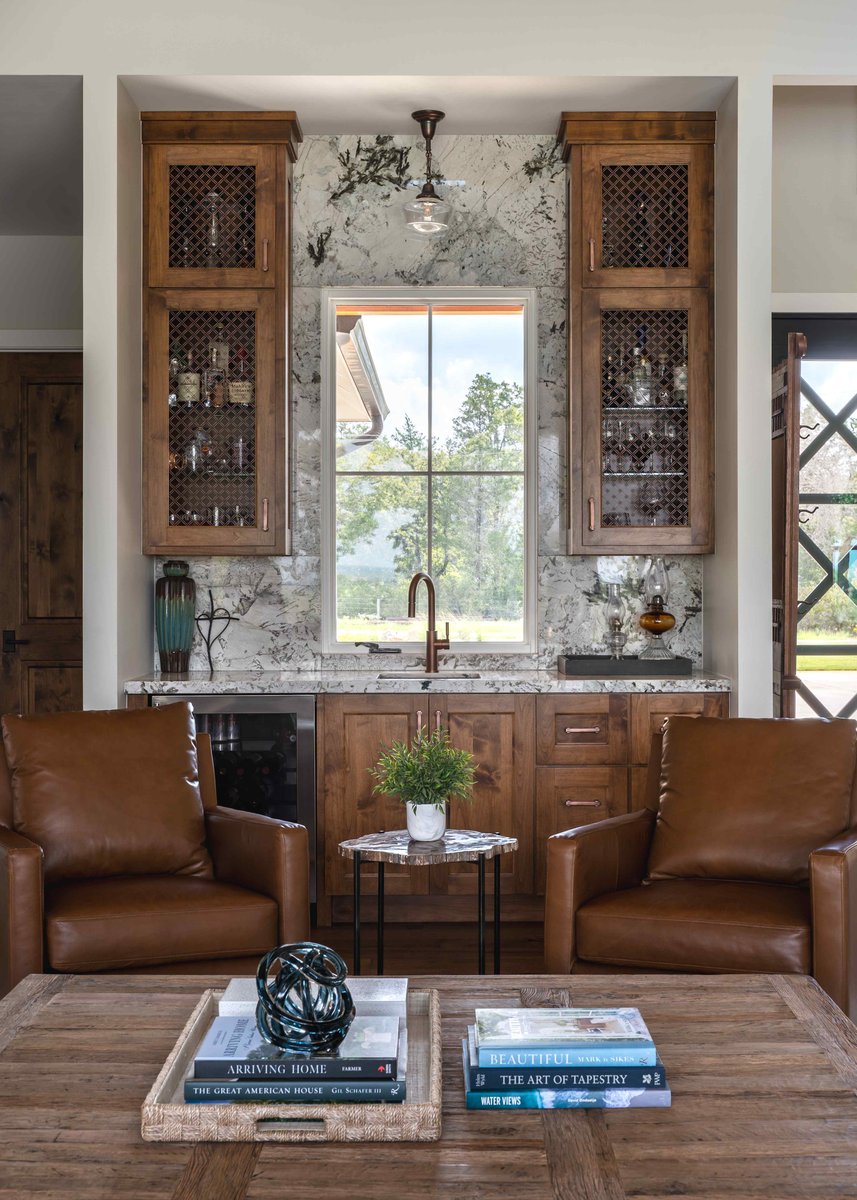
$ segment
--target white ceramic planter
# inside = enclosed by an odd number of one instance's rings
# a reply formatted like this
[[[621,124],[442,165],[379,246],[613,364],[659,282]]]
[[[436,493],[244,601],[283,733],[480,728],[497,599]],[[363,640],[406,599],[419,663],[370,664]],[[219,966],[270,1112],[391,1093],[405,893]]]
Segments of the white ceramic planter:
[[[412,805],[406,803],[407,821],[407,830],[412,840],[426,842],[439,840],[443,837],[446,827],[446,809],[427,804]]]

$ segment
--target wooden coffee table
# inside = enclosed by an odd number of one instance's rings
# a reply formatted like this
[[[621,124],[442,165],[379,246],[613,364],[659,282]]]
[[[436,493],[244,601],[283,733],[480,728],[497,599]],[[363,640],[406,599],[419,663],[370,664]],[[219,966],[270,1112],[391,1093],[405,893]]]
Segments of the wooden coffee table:
[[[664,976],[485,977],[430,977],[410,982],[440,989],[444,1019],[444,1112],[442,1141],[432,1144],[279,1145],[142,1143],[140,1105],[203,988],[225,982],[223,977],[139,976],[31,976],[0,1004],[0,1191],[5,1196],[99,1200],[177,1198],[184,1200],[318,1200],[453,1197],[469,1200],[616,1200],[670,1196],[734,1200],[857,1197],[857,1031],[810,979],[793,976]],[[639,1005],[656,1039],[673,1088],[673,1107],[669,1110],[470,1112],[464,1110],[460,1039],[476,1005],[518,1005],[524,988],[527,1002]]]

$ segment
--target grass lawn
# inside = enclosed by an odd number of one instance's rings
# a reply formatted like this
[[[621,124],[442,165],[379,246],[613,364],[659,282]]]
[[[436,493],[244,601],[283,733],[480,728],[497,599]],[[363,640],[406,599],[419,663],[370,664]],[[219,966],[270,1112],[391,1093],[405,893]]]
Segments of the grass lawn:
[[[410,640],[422,642],[424,635],[424,618],[417,617],[414,621],[364,618],[338,618],[338,640],[344,642],[364,641],[395,642]],[[451,640],[477,643],[484,642],[511,642],[523,640],[523,622],[519,620],[496,621],[473,619],[456,619],[450,622]],[[444,624],[439,616],[437,622],[439,634],[443,634]]]
[[[798,643],[797,671],[857,671],[857,654],[835,654],[820,656],[800,654],[801,645],[809,643],[823,643],[829,645],[840,644],[857,647],[857,637],[850,634],[835,632],[814,631],[800,631]]]

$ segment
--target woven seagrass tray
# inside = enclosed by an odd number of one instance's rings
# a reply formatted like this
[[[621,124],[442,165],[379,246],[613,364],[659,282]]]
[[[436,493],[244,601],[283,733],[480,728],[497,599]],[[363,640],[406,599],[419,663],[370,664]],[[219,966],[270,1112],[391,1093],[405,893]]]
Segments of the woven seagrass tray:
[[[407,1097],[403,1103],[355,1104],[276,1104],[272,1103],[186,1104],[183,1099],[184,1080],[192,1074],[195,1053],[216,1012],[222,990],[205,991],[142,1105],[141,1133],[144,1140],[174,1142],[237,1142],[246,1141],[293,1142],[425,1142],[438,1140],[441,1133],[441,1029],[439,996],[435,990],[408,992],[408,1044]]]

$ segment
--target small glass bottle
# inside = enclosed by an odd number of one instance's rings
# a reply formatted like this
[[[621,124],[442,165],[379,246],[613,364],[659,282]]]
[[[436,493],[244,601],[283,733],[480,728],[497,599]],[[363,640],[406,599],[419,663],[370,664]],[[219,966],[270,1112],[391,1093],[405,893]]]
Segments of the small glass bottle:
[[[203,377],[204,402],[206,407],[222,408],[226,401],[226,392],[225,371],[219,364],[219,357],[217,344],[212,343],[210,347],[210,358]]]
[[[178,383],[177,394],[178,402],[188,408],[199,402],[200,396],[200,374],[193,369],[193,355],[188,352],[186,367],[178,376]]]
[[[237,345],[236,350],[236,357],[238,361],[238,368],[237,377],[229,382],[228,388],[230,403],[239,404],[247,405],[253,403],[253,384],[246,378],[247,364],[247,349],[242,345]]]
[[[634,347],[632,365],[627,377],[627,389],[632,402],[636,406],[647,406],[651,403],[652,393],[652,367],[643,342]]]
[[[173,345],[171,350],[168,368],[169,378],[168,407],[175,407],[178,403],[178,379],[183,367],[183,354],[180,347]]]
[[[687,335],[685,332],[682,336],[682,360],[673,367],[673,403],[686,405],[688,396],[688,373],[687,350]]]
[[[654,403],[660,406],[670,406],[672,399],[672,390],[671,373],[669,368],[668,357],[664,352],[658,355],[658,362],[654,392]]]

